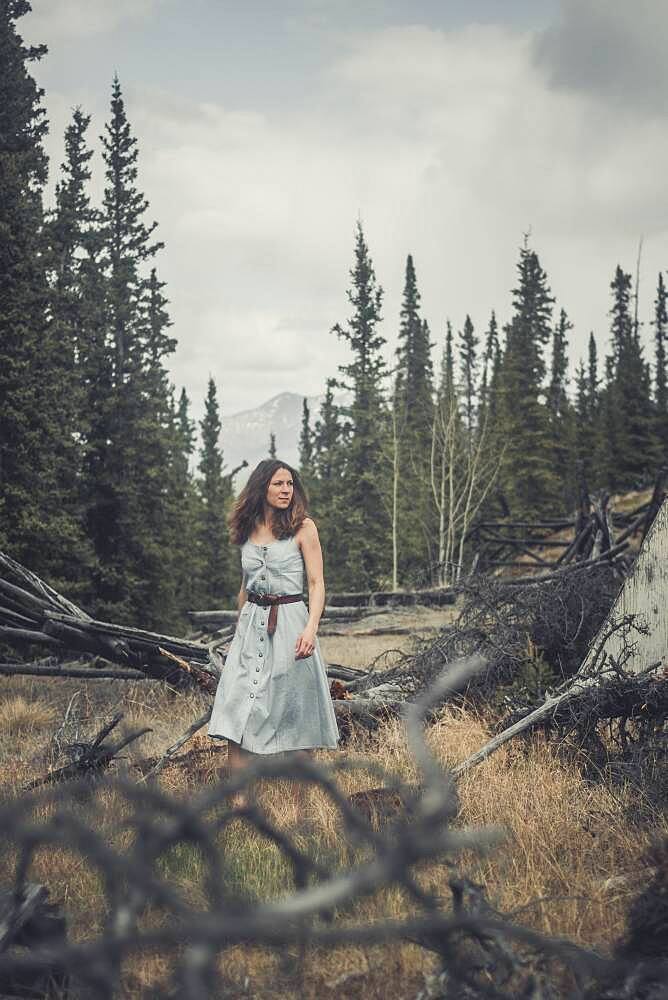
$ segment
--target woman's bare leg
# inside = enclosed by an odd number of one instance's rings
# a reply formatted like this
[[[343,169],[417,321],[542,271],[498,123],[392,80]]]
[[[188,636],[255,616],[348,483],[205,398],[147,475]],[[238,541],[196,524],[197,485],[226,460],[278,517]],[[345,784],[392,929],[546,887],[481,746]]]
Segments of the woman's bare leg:
[[[252,755],[249,751],[247,751],[234,741],[228,739],[228,761],[230,776],[246,767]],[[233,794],[232,802],[233,808],[245,808],[248,804],[248,795],[246,791],[241,790]]]

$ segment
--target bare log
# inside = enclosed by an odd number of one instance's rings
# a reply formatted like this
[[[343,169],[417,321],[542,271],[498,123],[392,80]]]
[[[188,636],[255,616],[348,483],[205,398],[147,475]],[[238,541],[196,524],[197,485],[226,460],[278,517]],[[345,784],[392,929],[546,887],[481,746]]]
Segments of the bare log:
[[[132,669],[100,668],[67,663],[46,665],[38,663],[0,663],[0,675],[9,676],[71,677],[94,680],[101,679],[131,680],[144,681],[158,679],[149,676],[144,672]]]

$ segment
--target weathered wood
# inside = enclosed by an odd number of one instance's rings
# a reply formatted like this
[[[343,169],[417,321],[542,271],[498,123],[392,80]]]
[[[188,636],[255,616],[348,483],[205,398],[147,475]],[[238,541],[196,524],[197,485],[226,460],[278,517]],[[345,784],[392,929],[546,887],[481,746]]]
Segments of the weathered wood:
[[[0,639],[5,639],[9,642],[28,643],[39,643],[61,649],[63,649],[63,645],[59,640],[40,631],[35,630],[21,629],[0,625]]]
[[[25,792],[42,786],[55,784],[87,776],[95,776],[107,767],[122,749],[142,736],[152,731],[150,727],[145,727],[129,734],[121,739],[118,743],[106,746],[104,742],[123,717],[123,713],[117,713],[108,723],[104,725],[89,745],[82,748],[80,755],[77,759],[53,771],[48,772],[45,776],[34,780],[25,786]]]
[[[217,609],[209,611],[190,611],[186,613],[193,625],[205,626],[213,629],[217,629],[225,625],[236,625],[238,617],[238,611],[229,609]],[[369,612],[365,606],[326,606],[323,611],[321,620],[334,619],[359,618]],[[386,614],[392,612],[390,607],[374,609],[374,614]]]
[[[637,649],[636,656],[624,667],[627,673],[639,673],[649,667],[661,670],[668,661],[668,612],[666,602],[668,587],[668,499],[665,499],[642,545],[631,574],[626,580],[600,630],[594,638],[580,667],[567,688],[556,695],[548,698],[532,712],[499,734],[453,769],[454,775],[460,775],[480,763],[515,736],[531,728],[550,716],[559,707],[600,680],[590,672],[595,657],[604,652],[615,659],[621,656],[625,639],[620,629],[610,630],[610,622],[636,616],[647,628],[646,634],[639,634],[634,640]],[[610,556],[612,549],[602,556]]]
[[[49,665],[34,663],[0,663],[0,675],[11,676],[71,677],[94,680],[106,679],[148,681],[159,679],[149,676],[144,672],[132,669],[100,668],[65,663],[61,664]]]
[[[452,588],[429,588],[412,591],[379,591],[351,592],[328,595],[329,602],[332,607],[350,606],[371,608],[382,607],[423,605],[432,606],[450,605],[455,603],[456,595]]]

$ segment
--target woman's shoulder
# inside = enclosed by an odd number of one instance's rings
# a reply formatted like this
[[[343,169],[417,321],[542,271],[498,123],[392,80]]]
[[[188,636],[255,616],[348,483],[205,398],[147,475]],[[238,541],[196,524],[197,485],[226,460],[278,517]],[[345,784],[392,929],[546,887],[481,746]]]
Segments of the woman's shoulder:
[[[318,533],[316,523],[310,515],[306,515],[294,536],[298,541],[309,540],[318,538]]]

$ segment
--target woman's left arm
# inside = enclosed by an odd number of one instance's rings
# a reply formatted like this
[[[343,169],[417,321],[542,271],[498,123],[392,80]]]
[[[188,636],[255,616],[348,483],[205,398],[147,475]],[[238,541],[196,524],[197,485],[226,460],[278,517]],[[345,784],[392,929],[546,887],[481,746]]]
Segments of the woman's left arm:
[[[318,625],[325,605],[325,590],[322,552],[316,525],[309,517],[303,523],[296,536],[300,546],[304,560],[308,584],[309,598],[309,617],[306,625],[296,644],[295,655],[296,659],[307,657],[313,653]]]

